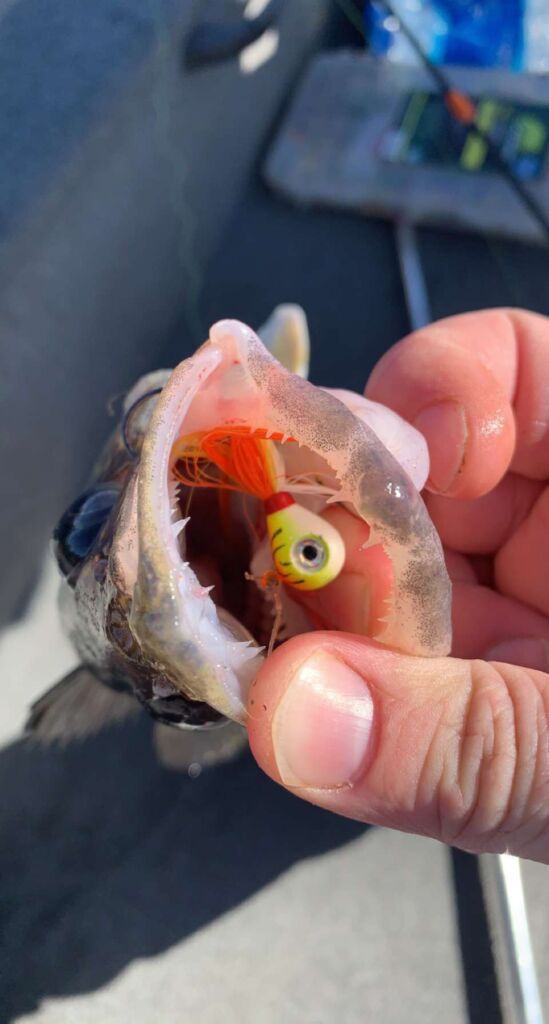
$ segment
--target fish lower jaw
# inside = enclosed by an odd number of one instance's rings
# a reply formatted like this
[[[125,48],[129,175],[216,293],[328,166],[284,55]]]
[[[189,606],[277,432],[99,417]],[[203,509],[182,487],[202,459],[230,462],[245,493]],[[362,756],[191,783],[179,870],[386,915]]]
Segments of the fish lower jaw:
[[[262,662],[263,647],[258,646],[251,635],[229,611],[215,603],[211,595],[215,592],[215,585],[203,585],[188,558],[185,532],[192,518],[181,513],[179,502],[179,487],[175,482],[170,488],[171,521],[169,527],[169,535],[163,538],[163,546],[170,565],[170,590],[175,614],[173,618],[175,648],[173,660],[173,670],[168,673],[175,679],[179,674],[177,670],[185,656],[175,652],[191,652],[194,665],[203,666],[204,682],[202,687],[195,668],[192,699],[204,701],[226,716],[242,723],[246,716],[246,702],[248,690]],[[180,686],[184,687],[183,677]]]

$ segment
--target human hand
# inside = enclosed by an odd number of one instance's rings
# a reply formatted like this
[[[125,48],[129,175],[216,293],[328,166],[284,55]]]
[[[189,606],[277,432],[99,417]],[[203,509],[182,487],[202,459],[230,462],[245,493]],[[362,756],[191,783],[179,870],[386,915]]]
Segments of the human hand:
[[[258,763],[271,777],[308,801],[352,818],[429,836],[470,851],[510,852],[549,864],[549,319],[523,311],[491,310],[447,319],[409,336],[388,352],[373,371],[365,394],[391,407],[424,432],[432,461],[425,502],[443,542],[453,583],[453,658],[423,659],[400,655],[352,633],[358,610],[367,601],[368,579],[346,569],[325,591],[316,609],[329,631],[301,635],[280,647],[261,669],[252,693],[255,708],[266,709],[249,720],[250,744]],[[342,510],[333,510],[348,545],[354,542],[357,521]]]

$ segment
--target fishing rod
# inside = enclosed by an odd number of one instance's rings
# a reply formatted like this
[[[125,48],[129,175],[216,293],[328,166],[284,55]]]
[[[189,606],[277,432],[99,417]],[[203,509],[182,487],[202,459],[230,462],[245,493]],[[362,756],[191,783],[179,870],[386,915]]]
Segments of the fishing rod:
[[[455,89],[442,69],[432,62],[415,35],[393,6],[392,0],[380,0],[390,15],[398,22],[400,30],[411,46],[436,85],[448,112],[458,123],[466,127],[470,133],[476,135],[484,144],[496,168],[513,189],[538,225],[549,245],[549,218],[543,208],[517,175],[502,153],[499,146],[488,132],[477,124],[477,107],[474,101],[462,90]]]

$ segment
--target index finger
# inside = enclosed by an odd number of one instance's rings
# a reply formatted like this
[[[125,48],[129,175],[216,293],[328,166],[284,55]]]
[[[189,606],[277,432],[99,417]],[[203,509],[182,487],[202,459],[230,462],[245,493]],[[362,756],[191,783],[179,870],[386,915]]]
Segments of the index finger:
[[[431,468],[428,486],[433,492],[459,498],[475,498],[490,491],[509,469],[534,479],[545,479],[549,474],[549,318],[526,311],[503,309],[470,313],[445,319],[412,334],[400,342],[381,359],[371,375],[366,391],[368,397],[387,405],[417,427],[425,436],[429,446]]]

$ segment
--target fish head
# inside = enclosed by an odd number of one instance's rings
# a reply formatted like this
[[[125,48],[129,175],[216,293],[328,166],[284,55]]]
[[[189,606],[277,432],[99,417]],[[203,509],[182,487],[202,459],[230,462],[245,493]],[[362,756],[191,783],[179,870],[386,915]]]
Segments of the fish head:
[[[257,582],[262,559],[272,567],[263,502],[253,495],[193,485],[176,474],[182,440],[225,430],[271,441],[293,497],[321,522],[327,505],[340,506],[369,527],[369,543],[382,547],[391,565],[391,583],[386,615],[373,627],[365,620],[363,634],[408,653],[434,657],[448,652],[450,644],[450,587],[439,539],[417,489],[426,476],[424,443],[415,443],[413,465],[394,455],[369,425],[365,399],[319,388],[284,367],[246,324],[227,319],[212,326],[207,342],[174,370],[144,377],[126,397],[123,418],[99,462],[94,485],[76,513],[74,507],[58,531],[57,552],[72,598],[72,637],[83,660],[107,679],[129,683],[140,700],[160,719],[185,726],[211,726],[227,718],[245,724],[248,690],[263,660],[277,609]],[[282,580],[283,638],[312,627],[310,619]],[[333,526],[325,527],[333,548]]]

